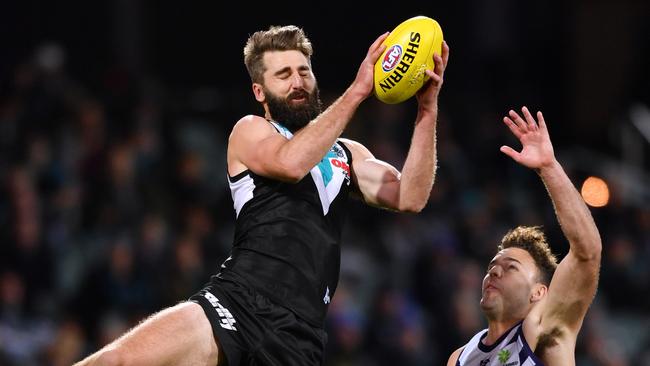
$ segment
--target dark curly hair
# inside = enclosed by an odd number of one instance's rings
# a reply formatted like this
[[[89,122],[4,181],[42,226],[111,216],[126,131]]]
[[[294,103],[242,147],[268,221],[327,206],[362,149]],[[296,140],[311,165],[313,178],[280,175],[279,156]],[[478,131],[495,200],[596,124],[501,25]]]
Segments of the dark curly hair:
[[[557,257],[552,253],[545,236],[540,226],[519,226],[506,233],[498,247],[498,251],[508,248],[514,247],[524,249],[531,255],[535,262],[540,274],[538,281],[548,286],[551,280],[557,266]]]

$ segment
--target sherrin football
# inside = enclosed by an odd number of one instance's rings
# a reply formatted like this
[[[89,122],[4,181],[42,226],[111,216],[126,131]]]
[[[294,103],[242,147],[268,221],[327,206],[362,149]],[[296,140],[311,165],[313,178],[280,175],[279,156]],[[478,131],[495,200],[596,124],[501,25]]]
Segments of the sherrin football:
[[[374,65],[374,91],[377,98],[383,102],[390,104],[397,104],[410,98],[418,91],[429,78],[424,71],[428,68],[434,70],[433,53],[441,54],[443,38],[443,34],[440,25],[434,20],[425,16],[417,16],[406,20],[397,26],[384,41],[386,49]]]

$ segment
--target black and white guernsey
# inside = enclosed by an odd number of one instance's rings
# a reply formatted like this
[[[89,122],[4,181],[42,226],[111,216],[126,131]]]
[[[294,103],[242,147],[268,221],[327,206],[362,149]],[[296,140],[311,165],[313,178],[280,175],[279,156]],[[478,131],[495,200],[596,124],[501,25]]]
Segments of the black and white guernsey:
[[[228,178],[237,218],[233,246],[230,257],[224,262],[218,278],[241,281],[279,304],[288,308],[313,325],[322,326],[327,309],[338,283],[340,260],[340,241],[351,184],[350,167],[352,162],[350,150],[338,139],[320,162],[300,181],[294,184],[262,177],[249,170]],[[276,122],[271,122],[278,132],[288,139],[293,137],[291,132]]]

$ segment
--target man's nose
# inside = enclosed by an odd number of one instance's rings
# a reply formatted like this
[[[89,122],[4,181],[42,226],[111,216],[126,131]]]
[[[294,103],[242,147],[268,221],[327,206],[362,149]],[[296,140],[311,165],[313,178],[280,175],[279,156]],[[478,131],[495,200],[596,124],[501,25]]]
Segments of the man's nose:
[[[495,277],[500,278],[502,274],[502,270],[500,266],[496,265],[489,270],[489,274],[491,277]]]
[[[293,89],[303,89],[304,87],[304,81],[302,77],[298,74],[297,74],[292,77],[292,83],[291,85]]]

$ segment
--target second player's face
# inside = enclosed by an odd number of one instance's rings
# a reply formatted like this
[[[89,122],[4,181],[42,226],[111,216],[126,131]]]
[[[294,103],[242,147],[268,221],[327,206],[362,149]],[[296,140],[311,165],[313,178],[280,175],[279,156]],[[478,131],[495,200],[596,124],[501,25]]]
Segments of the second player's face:
[[[505,315],[523,319],[532,305],[531,298],[533,288],[537,281],[537,270],[534,260],[527,251],[519,248],[508,248],[498,252],[488,266],[487,272],[483,280],[482,290],[481,307],[488,317],[501,318]]]

